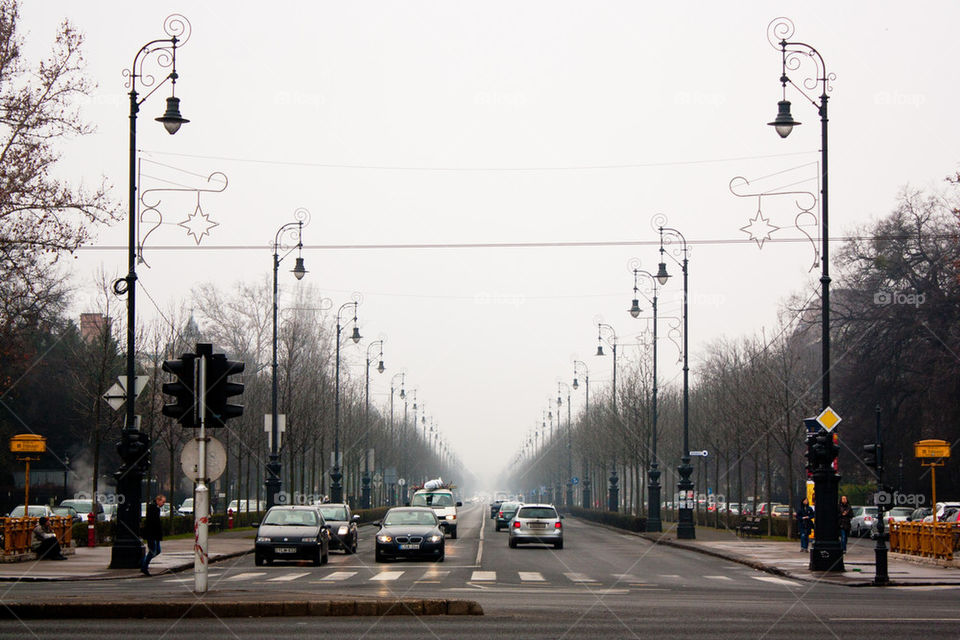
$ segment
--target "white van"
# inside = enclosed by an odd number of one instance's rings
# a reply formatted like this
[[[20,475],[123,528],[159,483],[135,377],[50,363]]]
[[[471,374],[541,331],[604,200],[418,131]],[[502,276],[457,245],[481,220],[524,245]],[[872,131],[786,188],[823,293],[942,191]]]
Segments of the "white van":
[[[409,506],[431,507],[438,518],[440,527],[445,533],[449,533],[452,539],[457,539],[457,526],[458,516],[457,507],[462,506],[462,502],[455,501],[451,490],[443,488],[435,489],[422,489],[415,492]]]

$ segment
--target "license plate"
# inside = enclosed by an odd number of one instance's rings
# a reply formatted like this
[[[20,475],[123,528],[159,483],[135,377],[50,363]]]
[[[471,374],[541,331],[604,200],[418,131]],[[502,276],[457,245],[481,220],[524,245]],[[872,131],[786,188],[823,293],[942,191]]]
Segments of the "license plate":
[[[401,544],[400,547],[401,550],[415,550],[419,549],[420,544]]]
[[[544,529],[546,528],[546,524],[544,523],[530,523],[529,526],[532,529]]]
[[[278,547],[275,549],[275,553],[282,554],[289,554],[296,553],[296,548],[292,547]]]

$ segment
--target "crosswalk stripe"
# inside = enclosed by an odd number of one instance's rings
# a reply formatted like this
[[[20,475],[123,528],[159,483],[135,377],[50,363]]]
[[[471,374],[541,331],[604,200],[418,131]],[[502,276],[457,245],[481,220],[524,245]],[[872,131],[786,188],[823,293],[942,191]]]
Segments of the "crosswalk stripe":
[[[799,584],[793,581],[776,577],[770,576],[751,576],[757,580],[776,584],[780,584],[788,586],[795,587],[799,586]]]
[[[261,576],[266,575],[266,572],[245,572],[226,578],[225,577],[225,581],[239,581]]]
[[[682,576],[680,576],[676,574],[659,574],[659,577],[664,578],[669,578],[678,579]]]
[[[472,571],[471,581],[496,581],[496,571]]]
[[[573,582],[577,582],[581,583],[586,582],[598,582],[582,573],[568,572],[564,574],[567,578]]]
[[[540,572],[518,572],[521,581],[534,581],[541,582],[545,581],[545,579]]]
[[[717,575],[706,575],[702,577],[709,579],[718,580],[732,581],[732,578],[728,577],[729,576]]]
[[[325,581],[342,581],[347,579],[357,574],[357,571],[335,571],[326,576],[319,579]]]
[[[404,571],[382,571],[369,579],[372,581],[393,581],[399,579],[399,577],[403,575]]]
[[[308,572],[304,572],[302,573],[297,573],[285,575],[280,576],[268,579],[268,581],[273,582],[287,582],[292,581],[311,574]]]

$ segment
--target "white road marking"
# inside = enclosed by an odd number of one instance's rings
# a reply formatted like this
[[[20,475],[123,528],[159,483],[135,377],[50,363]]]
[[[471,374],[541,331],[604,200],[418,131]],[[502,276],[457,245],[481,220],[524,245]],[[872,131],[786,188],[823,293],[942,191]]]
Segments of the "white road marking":
[[[392,581],[396,580],[403,575],[404,571],[382,571],[369,579],[372,581]]]
[[[357,574],[357,571],[335,571],[319,580],[326,581],[342,581],[347,579]]]
[[[753,578],[757,580],[771,583],[784,585],[794,587],[801,586],[796,582],[781,578],[770,576],[753,576]]]
[[[481,566],[481,562],[482,558],[484,541],[484,535],[486,520],[485,514],[481,514],[481,526],[479,534],[479,538],[478,549],[475,561],[475,566]]]
[[[680,579],[682,577],[676,574],[660,574],[659,577],[664,578]]]
[[[716,580],[721,580],[732,581],[732,578],[722,575],[705,575],[704,578]]]
[[[496,581],[496,571],[472,571],[471,581]]]
[[[573,582],[583,583],[586,582],[598,582],[582,573],[569,572],[563,573],[567,578]]]
[[[417,582],[428,581],[440,581],[447,577],[450,573],[450,571],[427,570],[424,574]]]
[[[287,582],[295,580],[311,574],[308,572],[304,572],[302,573],[297,573],[279,576],[277,577],[268,579],[268,581],[273,582]]]
[[[545,579],[540,572],[518,572],[521,581],[532,581],[541,582],[545,581]]]
[[[223,579],[226,581],[238,581],[245,580],[261,576],[266,575],[266,572],[245,572]]]

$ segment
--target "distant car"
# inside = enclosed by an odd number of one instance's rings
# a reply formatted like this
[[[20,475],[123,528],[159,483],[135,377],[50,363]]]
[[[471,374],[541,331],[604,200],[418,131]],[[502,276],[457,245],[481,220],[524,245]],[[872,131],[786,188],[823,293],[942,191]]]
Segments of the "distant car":
[[[495,525],[495,529],[498,533],[502,528],[508,528],[511,521],[521,505],[519,502],[504,502],[501,505],[496,516]]]
[[[942,521],[947,509],[955,509],[960,508],[960,502],[941,502],[936,504],[936,508],[937,522]],[[932,522],[933,520],[932,514],[924,517],[923,522]]]
[[[894,522],[907,522],[914,509],[907,507],[894,507],[884,512],[883,518],[885,523],[884,528],[886,533],[889,533],[890,524]],[[871,538],[875,538],[878,534],[878,528],[879,518],[876,518],[871,528],[870,533]]]
[[[495,518],[504,500],[496,500],[490,503],[490,519]]]
[[[29,508],[27,512],[27,517],[52,517],[58,515],[47,505],[29,505]],[[9,513],[9,517],[14,518],[24,518],[24,505],[18,505]]]
[[[791,510],[789,505],[782,504],[778,504],[774,506],[772,513],[772,517],[777,518],[787,518],[791,517]]]
[[[356,554],[358,544],[358,523],[361,516],[352,514],[349,505],[340,503],[329,503],[316,506],[330,527],[330,549],[341,549],[348,554]]]
[[[169,517],[171,513],[171,508],[169,503],[165,503],[161,508],[161,517]],[[141,517],[145,518],[146,516],[148,502],[141,502]]]
[[[102,505],[104,512],[104,521],[108,522],[116,520],[117,513],[118,509],[118,505],[114,503]]]
[[[76,510],[83,520],[87,522],[88,514],[93,512],[94,508],[94,504],[93,500],[87,499],[69,499],[61,501],[60,506],[65,507],[71,507]],[[98,502],[96,505],[96,521],[105,521],[104,508],[103,504]]]
[[[932,514],[932,509],[928,507],[918,507],[912,511],[911,515],[906,519],[911,522],[923,522],[925,517]]]
[[[69,517],[73,523],[81,522],[83,519],[73,507],[66,506],[66,507],[61,506],[59,507],[53,507],[52,509],[55,515],[62,517]]]
[[[853,514],[851,521],[851,535],[859,537],[869,533],[874,525],[879,509],[875,506],[852,506]]]
[[[186,498],[180,506],[177,511],[179,516],[186,516],[193,515],[194,509],[194,498]]]
[[[561,517],[553,505],[541,504],[525,504],[520,506],[511,522],[508,533],[508,547],[513,548],[522,543],[539,543],[552,544],[557,549],[563,549],[563,531]]]
[[[397,507],[389,509],[380,523],[380,530],[376,533],[375,550],[375,562],[383,562],[388,559],[403,558],[430,558],[438,562],[443,562],[445,555],[445,536],[439,526],[439,521],[432,509],[424,507]]]
[[[329,558],[330,529],[321,513],[316,506],[274,506],[266,514],[262,522],[252,525],[258,529],[255,544],[255,566],[270,564],[277,560],[281,561],[307,559],[319,566],[327,563]]]
[[[740,503],[728,503],[726,508],[726,512],[732,515],[740,515]]]
[[[947,507],[938,519],[938,522],[943,523],[949,523],[960,526],[960,508]]]

